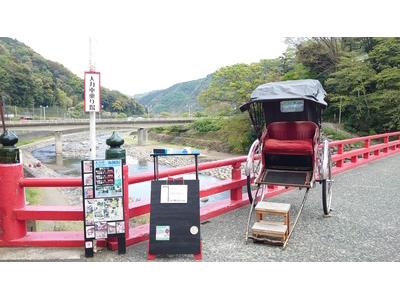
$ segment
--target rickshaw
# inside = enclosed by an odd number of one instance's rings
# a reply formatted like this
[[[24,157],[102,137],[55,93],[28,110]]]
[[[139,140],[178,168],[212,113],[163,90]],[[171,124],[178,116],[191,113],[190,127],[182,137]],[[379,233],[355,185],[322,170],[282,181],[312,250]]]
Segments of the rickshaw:
[[[322,204],[324,216],[328,216],[331,210],[332,192],[332,165],[331,154],[328,140],[320,142],[321,126],[321,112],[328,106],[325,101],[326,93],[318,80],[308,79],[266,83],[259,86],[254,90],[249,101],[240,107],[242,112],[248,111],[257,138],[253,143],[249,150],[245,167],[245,173],[247,177],[247,189],[250,207],[245,236],[246,242],[250,237],[254,241],[271,241],[267,239],[260,239],[249,235],[249,228],[253,210],[259,201],[263,201],[266,190],[270,186],[295,187],[306,190],[299,210],[291,230],[288,234],[284,248],[298,220],[308,195],[309,189],[315,187],[317,181],[322,185]]]

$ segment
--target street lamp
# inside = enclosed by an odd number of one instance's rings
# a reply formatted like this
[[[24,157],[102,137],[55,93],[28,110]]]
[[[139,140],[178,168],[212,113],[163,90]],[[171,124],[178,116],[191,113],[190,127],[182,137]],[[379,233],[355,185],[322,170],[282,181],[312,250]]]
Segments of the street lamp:
[[[190,120],[191,114],[191,106],[192,105],[188,104],[185,106],[188,107],[188,116]]]
[[[152,106],[151,105],[147,105],[149,106],[146,106],[147,110],[147,118],[150,118],[150,115]]]
[[[47,107],[48,109],[48,105],[44,106],[40,105],[40,108],[43,108],[43,120],[47,120],[46,119],[45,111]]]

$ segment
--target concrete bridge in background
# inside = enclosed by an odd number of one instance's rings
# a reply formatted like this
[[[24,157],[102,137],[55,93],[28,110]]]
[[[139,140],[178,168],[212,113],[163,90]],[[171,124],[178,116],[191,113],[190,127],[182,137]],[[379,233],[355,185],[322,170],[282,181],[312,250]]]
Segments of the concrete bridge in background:
[[[89,129],[89,119],[69,119],[67,120],[35,120],[11,121],[7,122],[7,127],[14,130],[45,131],[62,131],[74,129]],[[168,125],[180,125],[194,122],[192,118],[133,118],[131,119],[96,119],[96,127],[100,129],[103,128],[129,128],[133,129],[142,128],[151,128]]]

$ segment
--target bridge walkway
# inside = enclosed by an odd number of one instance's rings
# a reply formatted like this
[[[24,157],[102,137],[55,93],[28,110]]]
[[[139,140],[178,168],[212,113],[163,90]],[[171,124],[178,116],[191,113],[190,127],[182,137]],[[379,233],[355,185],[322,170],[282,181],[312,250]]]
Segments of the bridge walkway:
[[[320,184],[311,190],[300,219],[285,251],[279,247],[260,244],[256,244],[250,241],[245,246],[244,239],[245,222],[248,214],[248,206],[215,218],[202,225],[203,249],[203,261],[366,261],[400,261],[400,154],[370,163],[335,176],[332,217],[323,217]],[[146,258],[147,242],[129,248],[126,256],[111,256],[107,253],[104,257],[98,255],[94,258],[101,260],[105,259],[129,261],[144,261]],[[291,215],[294,216],[299,208],[304,191],[295,190],[273,197],[271,201],[291,203],[292,207]],[[156,261],[193,261],[192,256],[177,256],[166,258],[157,258]]]
[[[300,220],[285,251],[279,247],[260,244],[255,244],[251,241],[245,246],[244,239],[244,228],[248,212],[248,206],[212,219],[202,225],[203,251],[203,261],[318,261],[400,261],[400,155],[394,155],[348,171],[335,176],[333,205],[334,210],[330,218],[323,217],[320,185],[311,190]],[[59,260],[102,261],[146,261],[147,253],[147,241],[127,248],[127,255],[121,255],[104,249],[95,254],[94,258],[87,259],[83,257],[83,249],[15,248],[0,248],[0,260]],[[299,207],[304,191],[294,190],[274,197],[270,201],[292,203],[292,217]],[[159,257],[154,261],[195,261],[191,255],[181,256]]]

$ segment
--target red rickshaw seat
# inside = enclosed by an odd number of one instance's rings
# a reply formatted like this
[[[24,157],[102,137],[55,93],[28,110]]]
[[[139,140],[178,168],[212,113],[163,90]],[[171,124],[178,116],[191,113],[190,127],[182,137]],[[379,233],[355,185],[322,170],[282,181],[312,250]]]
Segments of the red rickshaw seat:
[[[310,121],[295,121],[293,122],[275,122],[268,125],[264,142],[263,153],[268,154],[304,155],[314,155],[314,148],[319,132],[318,126],[314,123]]]
[[[313,155],[313,145],[311,139],[303,140],[286,140],[270,139],[266,139],[264,145],[264,153],[277,154],[309,155]]]

